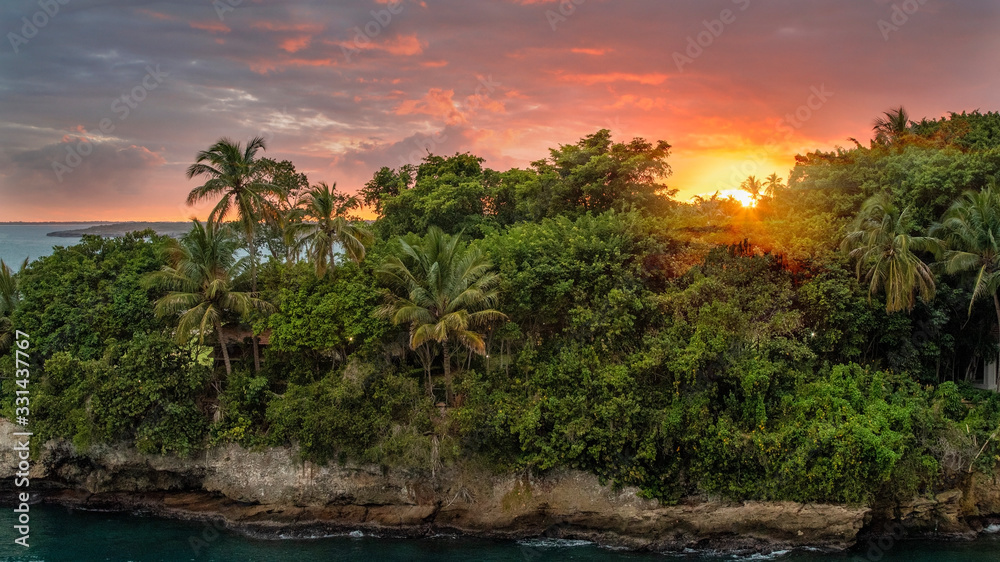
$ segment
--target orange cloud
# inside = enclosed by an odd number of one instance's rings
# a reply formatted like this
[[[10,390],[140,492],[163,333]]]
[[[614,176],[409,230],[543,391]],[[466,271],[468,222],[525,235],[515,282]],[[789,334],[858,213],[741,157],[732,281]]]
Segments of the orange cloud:
[[[448,125],[466,123],[465,117],[458,109],[453,99],[454,91],[431,88],[425,96],[418,100],[404,100],[395,110],[396,115],[405,115],[422,114],[443,119]]]
[[[294,53],[307,47],[311,41],[311,36],[307,35],[298,37],[287,39],[280,43],[280,48],[290,53]]]
[[[288,32],[290,31],[314,34],[324,31],[325,27],[321,24],[303,23],[291,24],[293,23],[278,23],[271,21],[261,21],[251,24],[252,28],[270,31]]]
[[[636,107],[648,111],[654,109],[664,109],[666,106],[666,99],[661,97],[654,98],[646,97],[642,97],[630,94],[626,94],[619,97],[614,104],[607,106],[608,108],[617,109],[629,106]]]
[[[171,15],[146,9],[138,9],[137,12],[151,17],[155,19],[163,20],[168,21],[177,21],[179,18]]]
[[[320,58],[316,59],[298,58],[281,58],[277,59],[263,59],[255,61],[251,61],[247,64],[251,70],[256,73],[265,75],[275,71],[280,71],[287,67],[332,67],[337,66],[337,62],[331,58]]]
[[[471,108],[484,110],[495,113],[504,113],[506,108],[503,102],[494,99],[487,95],[477,94],[465,97],[465,106]]]
[[[207,22],[192,22],[189,24],[192,28],[211,32],[212,33],[229,33],[233,30],[221,22],[209,21]]]
[[[357,41],[353,39],[342,41],[324,41],[325,44],[332,46],[341,47],[355,52],[360,51],[382,51],[393,55],[406,56],[413,56],[422,54],[427,42],[422,41],[414,34],[409,35],[403,35],[382,41],[377,40]]]
[[[570,52],[577,54],[583,54],[595,56],[601,56],[611,51],[610,49],[583,48],[573,48]]]
[[[634,82],[645,85],[658,85],[662,83],[667,79],[667,75],[659,73],[638,74],[624,73],[582,74],[571,74],[557,73],[557,77],[561,80],[565,81],[581,83],[587,85],[592,85],[602,83],[629,82]]]
[[[398,37],[394,40],[386,41],[385,50],[391,54],[409,56],[417,55],[422,53],[426,43],[420,41],[414,33],[414,35],[402,36]]]

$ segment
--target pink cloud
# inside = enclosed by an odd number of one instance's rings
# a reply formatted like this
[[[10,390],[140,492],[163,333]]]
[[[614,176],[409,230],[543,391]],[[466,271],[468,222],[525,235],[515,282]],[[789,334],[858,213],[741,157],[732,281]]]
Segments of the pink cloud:
[[[214,33],[229,33],[233,30],[222,22],[209,21],[207,22],[192,22],[189,24],[191,28],[207,31]]]
[[[587,85],[621,82],[634,82],[645,85],[658,85],[662,83],[667,79],[667,75],[659,73],[635,74],[616,72],[612,73],[594,74],[570,74],[557,72],[557,77],[564,81],[581,83]]]
[[[322,32],[325,28],[322,24],[312,23],[284,23],[269,21],[260,21],[252,23],[251,27],[262,30],[282,32],[297,32],[315,34]]]
[[[294,53],[307,47],[311,41],[311,36],[306,35],[298,37],[287,39],[280,43],[280,48],[290,53]]]
[[[454,90],[444,90],[437,88],[431,88],[426,95],[418,100],[405,100],[393,111],[398,115],[406,115],[423,114],[444,120],[446,124],[450,125],[464,123],[466,119],[453,102]]]

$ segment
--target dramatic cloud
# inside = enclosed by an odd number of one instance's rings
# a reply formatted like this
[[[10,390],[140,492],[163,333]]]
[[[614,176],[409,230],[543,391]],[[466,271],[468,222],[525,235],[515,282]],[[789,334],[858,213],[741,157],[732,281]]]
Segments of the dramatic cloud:
[[[132,218],[180,219],[203,210],[184,207],[183,198],[194,183],[183,176],[195,153],[223,136],[241,139],[264,134],[269,156],[291,160],[312,179],[358,190],[377,168],[418,161],[426,154],[472,151],[496,169],[525,165],[546,155],[547,149],[608,127],[620,140],[638,136],[673,144],[671,184],[683,197],[731,188],[747,175],[787,174],[796,152],[848,144],[847,137],[867,138],[875,114],[902,103],[915,116],[939,117],[949,111],[1000,109],[1000,77],[994,72],[1000,45],[1000,5],[993,1],[887,0],[836,2],[825,0],[636,0],[374,1],[333,3],[320,0],[174,0],[9,0],[0,5],[0,28],[6,40],[0,52],[0,220]]]

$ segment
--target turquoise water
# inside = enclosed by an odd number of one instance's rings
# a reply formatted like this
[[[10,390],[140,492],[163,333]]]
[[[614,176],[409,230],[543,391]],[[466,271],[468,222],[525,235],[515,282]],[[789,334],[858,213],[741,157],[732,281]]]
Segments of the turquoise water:
[[[51,254],[55,245],[68,246],[78,243],[81,238],[66,238],[45,236],[49,232],[90,227],[97,223],[80,224],[51,223],[44,224],[18,225],[6,225],[0,224],[0,259],[16,270],[26,257],[32,260]]]
[[[538,540],[519,543],[442,537],[423,539],[388,539],[371,536],[353,537],[347,536],[293,540],[257,540],[226,531],[219,532],[210,524],[159,519],[133,515],[75,511],[49,506],[33,506],[31,510],[29,548],[13,545],[13,514],[10,507],[0,508],[0,562],[181,562],[308,562],[362,560],[383,561],[574,561],[578,562],[676,560],[706,561],[770,559],[791,562],[838,560],[978,562],[1000,560],[1000,540],[988,538],[970,542],[904,542],[868,555],[865,548],[846,554],[825,554],[814,552],[797,552],[761,557],[714,557],[691,553],[684,555],[639,554],[610,550],[583,543]]]

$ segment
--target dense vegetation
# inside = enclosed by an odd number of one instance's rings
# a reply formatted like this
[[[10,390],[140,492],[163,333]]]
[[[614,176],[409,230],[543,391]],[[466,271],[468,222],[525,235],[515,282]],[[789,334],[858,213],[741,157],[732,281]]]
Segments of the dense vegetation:
[[[116,240],[91,237],[29,264],[19,273],[0,266],[0,347],[14,328],[30,333],[39,364],[33,379],[33,429],[40,438],[66,437],[82,449],[99,442],[129,443],[144,451],[183,454],[224,441],[251,447],[296,444],[304,457],[321,462],[359,461],[431,471],[456,462],[473,462],[501,471],[579,468],[669,502],[689,495],[861,503],[931,492],[993,467],[999,459],[1000,396],[969,385],[983,359],[996,356],[1000,313],[1000,114],[964,114],[913,123],[901,108],[878,119],[869,145],[801,155],[788,180],[747,178],[753,208],[716,196],[679,203],[667,185],[669,144],[613,141],[606,130],[554,150],[527,169],[489,170],[475,155],[429,156],[418,166],[380,169],[355,198],[304,177],[289,163],[260,158],[265,143],[255,138],[245,146],[223,139],[198,156],[187,175],[207,180],[188,199],[218,202],[208,224],[196,223],[180,241],[141,231]],[[353,216],[364,202],[379,215],[371,225]],[[5,409],[13,403],[14,381],[4,379]]]

